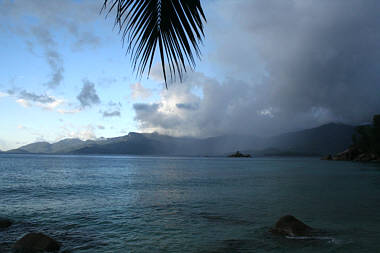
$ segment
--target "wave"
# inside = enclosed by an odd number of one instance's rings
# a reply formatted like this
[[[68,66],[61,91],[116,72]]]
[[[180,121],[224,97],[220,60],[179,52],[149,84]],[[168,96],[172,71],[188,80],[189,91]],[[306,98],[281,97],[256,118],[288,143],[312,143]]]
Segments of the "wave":
[[[328,241],[332,243],[337,243],[337,239],[332,237],[326,236],[286,236],[287,239],[300,240],[324,240]]]

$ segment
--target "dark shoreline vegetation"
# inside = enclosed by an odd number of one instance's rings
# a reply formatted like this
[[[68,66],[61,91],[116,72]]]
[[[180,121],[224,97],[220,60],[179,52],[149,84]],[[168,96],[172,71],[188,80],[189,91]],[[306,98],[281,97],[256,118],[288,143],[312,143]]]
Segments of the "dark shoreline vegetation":
[[[322,158],[325,160],[346,161],[353,161],[366,162],[373,161],[380,162],[380,115],[374,115],[373,120],[371,125],[363,125],[356,127],[356,131],[352,136],[352,144],[345,151],[332,155],[330,154]]]

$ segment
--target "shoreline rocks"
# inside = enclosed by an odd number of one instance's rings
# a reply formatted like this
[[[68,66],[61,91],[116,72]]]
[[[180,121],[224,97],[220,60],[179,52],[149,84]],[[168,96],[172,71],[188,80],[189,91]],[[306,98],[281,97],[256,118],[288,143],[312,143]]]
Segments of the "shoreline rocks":
[[[60,248],[61,244],[55,240],[46,235],[42,233],[29,233],[25,235],[14,244],[13,248],[13,252],[16,253],[28,253],[49,252],[58,252]]]
[[[373,153],[363,152],[359,149],[355,147],[351,147],[340,153],[333,155],[330,154],[322,158],[322,160],[344,161],[356,161],[363,162],[376,161],[380,161],[380,156],[376,154]]]
[[[271,232],[275,234],[283,235],[288,236],[305,236],[309,235],[312,231],[313,229],[307,225],[293,216],[291,215],[285,215],[278,220],[275,225],[270,231]]]
[[[3,218],[0,218],[0,229],[2,229],[10,227],[13,223],[11,220]]]

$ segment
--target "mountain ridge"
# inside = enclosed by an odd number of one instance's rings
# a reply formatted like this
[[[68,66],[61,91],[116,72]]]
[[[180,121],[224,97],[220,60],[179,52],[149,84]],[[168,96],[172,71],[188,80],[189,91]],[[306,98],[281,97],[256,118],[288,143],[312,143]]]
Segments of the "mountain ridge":
[[[141,133],[131,132],[127,135],[110,138],[102,138],[95,140],[88,140],[84,141],[79,139],[73,138],[64,139],[54,143],[42,142],[31,143],[12,150],[6,151],[6,153],[55,154],[113,154],[146,155],[175,155],[198,156],[223,155],[235,152],[239,150],[255,155],[264,155],[269,152],[273,155],[277,154],[323,155],[338,152],[351,144],[351,138],[354,131],[354,126],[337,123],[329,123],[318,127],[291,132],[269,137],[261,137],[253,135],[227,135],[204,138],[188,137],[176,137],[154,133]]]

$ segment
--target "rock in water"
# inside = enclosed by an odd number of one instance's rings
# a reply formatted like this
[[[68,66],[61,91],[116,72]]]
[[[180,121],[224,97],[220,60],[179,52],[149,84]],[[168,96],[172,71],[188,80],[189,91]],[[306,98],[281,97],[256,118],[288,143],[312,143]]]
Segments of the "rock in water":
[[[289,236],[304,236],[309,235],[309,234],[312,230],[312,228],[308,226],[293,216],[291,215],[287,215],[280,218],[275,225],[275,226],[271,231],[272,233],[284,235]]]
[[[7,228],[11,226],[12,225],[12,221],[8,219],[0,218],[0,229]]]
[[[41,233],[29,233],[16,242],[13,248],[13,252],[18,253],[26,253],[49,252],[54,252],[59,250],[60,248],[60,243],[59,243],[55,240]]]
[[[228,156],[229,157],[238,157],[238,158],[242,157],[246,158],[250,158],[252,156],[250,154],[246,154],[240,153],[238,150],[237,152]]]

